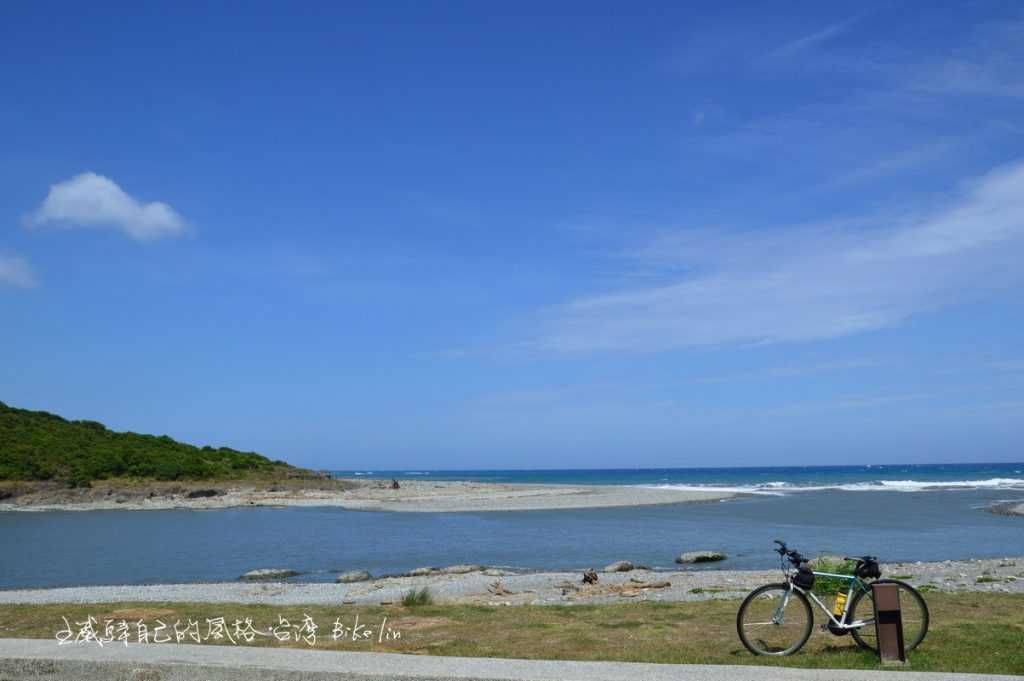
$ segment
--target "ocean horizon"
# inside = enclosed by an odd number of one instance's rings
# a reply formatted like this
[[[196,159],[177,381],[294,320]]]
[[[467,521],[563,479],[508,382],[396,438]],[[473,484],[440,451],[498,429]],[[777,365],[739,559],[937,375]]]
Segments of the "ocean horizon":
[[[327,470],[333,477],[382,480],[401,479],[530,484],[629,485],[773,495],[826,490],[859,491],[900,491],[911,492],[965,489],[1024,489],[1024,462],[1002,463],[884,464],[814,466],[702,467],[648,468],[546,469],[413,469],[373,470],[367,469]]]

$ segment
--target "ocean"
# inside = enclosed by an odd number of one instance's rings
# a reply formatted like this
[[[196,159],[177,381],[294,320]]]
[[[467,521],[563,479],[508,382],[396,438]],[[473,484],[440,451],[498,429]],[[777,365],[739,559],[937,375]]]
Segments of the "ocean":
[[[597,568],[622,558],[661,569],[677,569],[673,558],[682,551],[712,549],[727,552],[728,560],[708,568],[772,568],[778,564],[771,540],[782,539],[805,554],[873,554],[891,562],[1013,556],[1024,556],[1024,518],[993,515],[981,509],[999,501],[1024,500],[1024,463],[1002,464],[617,470],[453,471],[337,471],[351,477],[629,485],[664,485],[745,492],[746,496],[713,503],[625,508],[475,513],[388,513],[319,508],[0,513],[0,588],[229,581],[254,568],[285,567],[302,571],[297,581],[330,581],[341,571],[366,568],[376,575],[403,572],[419,566],[473,563],[527,570]]]
[[[933,491],[945,489],[1009,489],[1024,490],[1024,463],[984,463],[980,464],[943,464],[699,468],[607,469],[465,470],[393,470],[389,471],[351,470],[331,471],[332,475],[343,478],[466,480],[486,482],[566,484],[663,486],[684,489],[707,489],[760,494],[777,494],[826,490],[859,491]]]

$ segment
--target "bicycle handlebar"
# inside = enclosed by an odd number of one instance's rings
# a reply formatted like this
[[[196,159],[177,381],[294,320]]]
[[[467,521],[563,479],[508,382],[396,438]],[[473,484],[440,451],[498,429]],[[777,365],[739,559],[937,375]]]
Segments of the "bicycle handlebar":
[[[799,568],[801,564],[810,562],[810,559],[805,558],[797,551],[789,549],[783,541],[779,540],[773,541],[780,546],[775,551],[785,558],[788,558],[793,565]]]

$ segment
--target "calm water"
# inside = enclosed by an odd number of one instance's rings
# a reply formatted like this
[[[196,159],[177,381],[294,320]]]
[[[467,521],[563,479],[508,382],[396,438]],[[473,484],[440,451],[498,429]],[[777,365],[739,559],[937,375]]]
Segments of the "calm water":
[[[331,580],[339,570],[367,569],[376,574],[399,572],[421,566],[472,562],[531,569],[577,569],[623,559],[669,569],[679,551],[720,548],[731,556],[721,567],[748,568],[774,567],[771,540],[781,538],[804,553],[874,553],[886,560],[929,560],[1024,555],[1024,518],[995,516],[977,509],[999,500],[1024,499],[1021,464],[982,467],[895,467],[892,471],[865,473],[865,469],[759,469],[711,471],[607,471],[483,473],[479,476],[446,474],[456,478],[500,479],[617,484],[669,484],[758,488],[754,496],[717,503],[615,509],[443,514],[372,513],[334,509],[237,509],[198,511],[0,513],[0,588],[233,580],[248,569],[285,566],[305,572],[298,580]],[[903,482],[884,486],[882,480]]]

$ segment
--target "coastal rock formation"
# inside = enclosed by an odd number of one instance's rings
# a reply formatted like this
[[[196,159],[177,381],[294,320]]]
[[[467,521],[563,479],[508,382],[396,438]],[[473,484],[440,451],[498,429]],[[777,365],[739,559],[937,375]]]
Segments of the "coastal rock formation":
[[[715,551],[693,551],[683,553],[676,558],[675,562],[681,564],[687,564],[722,561],[727,558],[726,554]]]
[[[336,579],[336,583],[351,583],[371,580],[372,576],[368,571],[362,570],[350,571],[339,575]]]
[[[440,574],[466,574],[474,572],[480,572],[484,571],[485,567],[481,565],[471,564],[459,564],[450,566],[439,569]]]
[[[270,581],[283,580],[301,573],[292,569],[272,568],[259,569],[252,570],[242,575],[240,579],[246,581]]]
[[[421,567],[412,570],[407,573],[407,576],[411,577],[424,576],[431,575],[439,572],[440,569],[435,567]]]
[[[984,510],[997,515],[1012,516],[1024,516],[1024,502],[1017,501],[1008,502],[995,504],[988,507]]]
[[[634,566],[630,561],[624,560],[620,560],[603,567],[603,572],[609,573],[618,572],[626,572],[634,570]]]
[[[186,498],[192,499],[214,497],[224,494],[223,491],[215,489],[196,489],[198,490],[193,490],[187,493]]]

